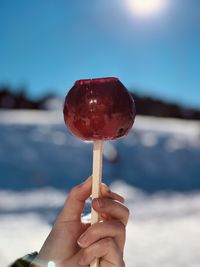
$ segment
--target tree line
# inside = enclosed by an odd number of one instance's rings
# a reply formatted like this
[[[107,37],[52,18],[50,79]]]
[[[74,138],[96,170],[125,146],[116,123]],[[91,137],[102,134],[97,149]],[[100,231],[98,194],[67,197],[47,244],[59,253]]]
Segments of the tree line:
[[[132,94],[136,104],[137,114],[149,116],[163,117],[180,118],[185,119],[200,120],[200,110],[195,109],[186,107],[175,103],[170,103],[163,100],[157,99],[147,96],[141,96],[137,94]],[[0,86],[0,110],[17,109],[23,109],[42,110],[47,109],[46,102],[52,99],[57,97],[53,94],[49,94],[36,100],[27,95],[27,90],[23,88],[17,91],[12,88],[8,86]]]

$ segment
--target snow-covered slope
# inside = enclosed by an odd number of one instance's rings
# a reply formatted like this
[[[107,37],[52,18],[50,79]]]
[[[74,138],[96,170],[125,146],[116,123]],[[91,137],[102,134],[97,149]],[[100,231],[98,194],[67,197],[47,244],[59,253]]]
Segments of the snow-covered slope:
[[[112,189],[124,195],[131,212],[129,224],[127,230],[127,239],[125,255],[127,267],[198,267],[200,262],[200,227],[200,122],[190,122],[178,120],[149,118],[138,116],[134,128],[127,137],[115,142],[105,144],[104,163],[104,181],[111,185]],[[65,129],[60,112],[6,112],[0,112],[0,252],[0,266],[5,266],[16,258],[25,254],[39,249],[48,233],[55,218],[63,204],[69,189],[89,175],[91,170],[91,144],[80,142],[70,135]],[[75,159],[77,168],[72,168]]]

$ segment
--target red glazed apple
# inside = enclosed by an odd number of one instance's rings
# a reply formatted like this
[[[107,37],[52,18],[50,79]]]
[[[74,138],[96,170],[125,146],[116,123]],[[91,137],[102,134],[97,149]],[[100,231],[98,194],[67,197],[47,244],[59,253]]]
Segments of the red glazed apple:
[[[65,99],[64,108],[64,119],[66,124],[73,134],[83,140],[111,140],[119,138],[127,134],[134,122],[135,116],[135,106],[134,101],[119,79],[115,78],[101,78],[97,79],[77,80],[74,85],[68,93]]]

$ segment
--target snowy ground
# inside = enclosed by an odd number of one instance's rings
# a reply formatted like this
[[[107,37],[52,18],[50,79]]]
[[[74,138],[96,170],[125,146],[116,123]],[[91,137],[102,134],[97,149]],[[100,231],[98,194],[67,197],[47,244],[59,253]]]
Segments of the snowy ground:
[[[137,117],[135,129],[128,136],[120,141],[106,144],[104,159],[104,173],[105,181],[111,185],[112,189],[124,195],[131,212],[127,233],[127,240],[125,254],[127,267],[200,267],[200,170],[200,124],[195,122]],[[91,164],[91,145],[77,141],[65,131],[60,113],[34,112],[0,112],[0,257],[0,266],[7,266],[12,260],[25,254],[39,249],[51,228],[51,226],[65,199],[69,188],[90,174]],[[71,168],[72,164],[72,158],[76,158],[78,169]],[[89,158],[83,162],[82,158]]]

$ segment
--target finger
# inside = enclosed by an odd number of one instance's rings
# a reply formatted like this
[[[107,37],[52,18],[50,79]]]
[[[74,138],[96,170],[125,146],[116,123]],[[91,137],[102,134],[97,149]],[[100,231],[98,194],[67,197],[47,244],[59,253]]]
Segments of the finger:
[[[123,257],[123,253],[121,252],[116,244],[112,238],[104,238],[95,243],[94,243],[90,246],[82,250],[82,256],[79,262],[80,265],[88,265],[92,263],[95,259],[96,258],[101,258],[100,261],[105,261],[111,265],[118,266],[124,266]]]
[[[126,226],[126,225],[128,221],[129,214],[129,210],[125,205],[120,202],[119,201],[107,198],[95,198],[92,203],[94,209],[99,213],[105,213],[116,219],[120,221]]]
[[[115,199],[123,203],[124,203],[124,198],[120,195],[116,193],[111,191],[110,189],[106,184],[102,183],[101,186],[101,194],[102,196],[110,198]]]
[[[125,226],[119,221],[115,220],[113,221],[105,221],[93,224],[81,235],[77,241],[80,247],[85,248],[96,242],[101,239],[108,237],[110,237],[114,238],[117,244],[120,248],[122,250],[123,250],[125,241]]]
[[[120,201],[122,203],[124,203],[124,198],[120,195],[116,193],[111,191],[109,187],[104,183],[102,183],[101,186],[101,196],[114,199]],[[101,213],[101,218],[105,220],[110,220],[111,218],[108,214],[104,213]]]
[[[91,194],[92,180],[90,176],[89,178],[85,180],[82,184],[80,184],[73,188],[72,189],[69,193],[67,198],[63,209],[58,217],[57,221],[66,221],[81,220],[81,214],[84,208],[85,202],[86,200]]]

